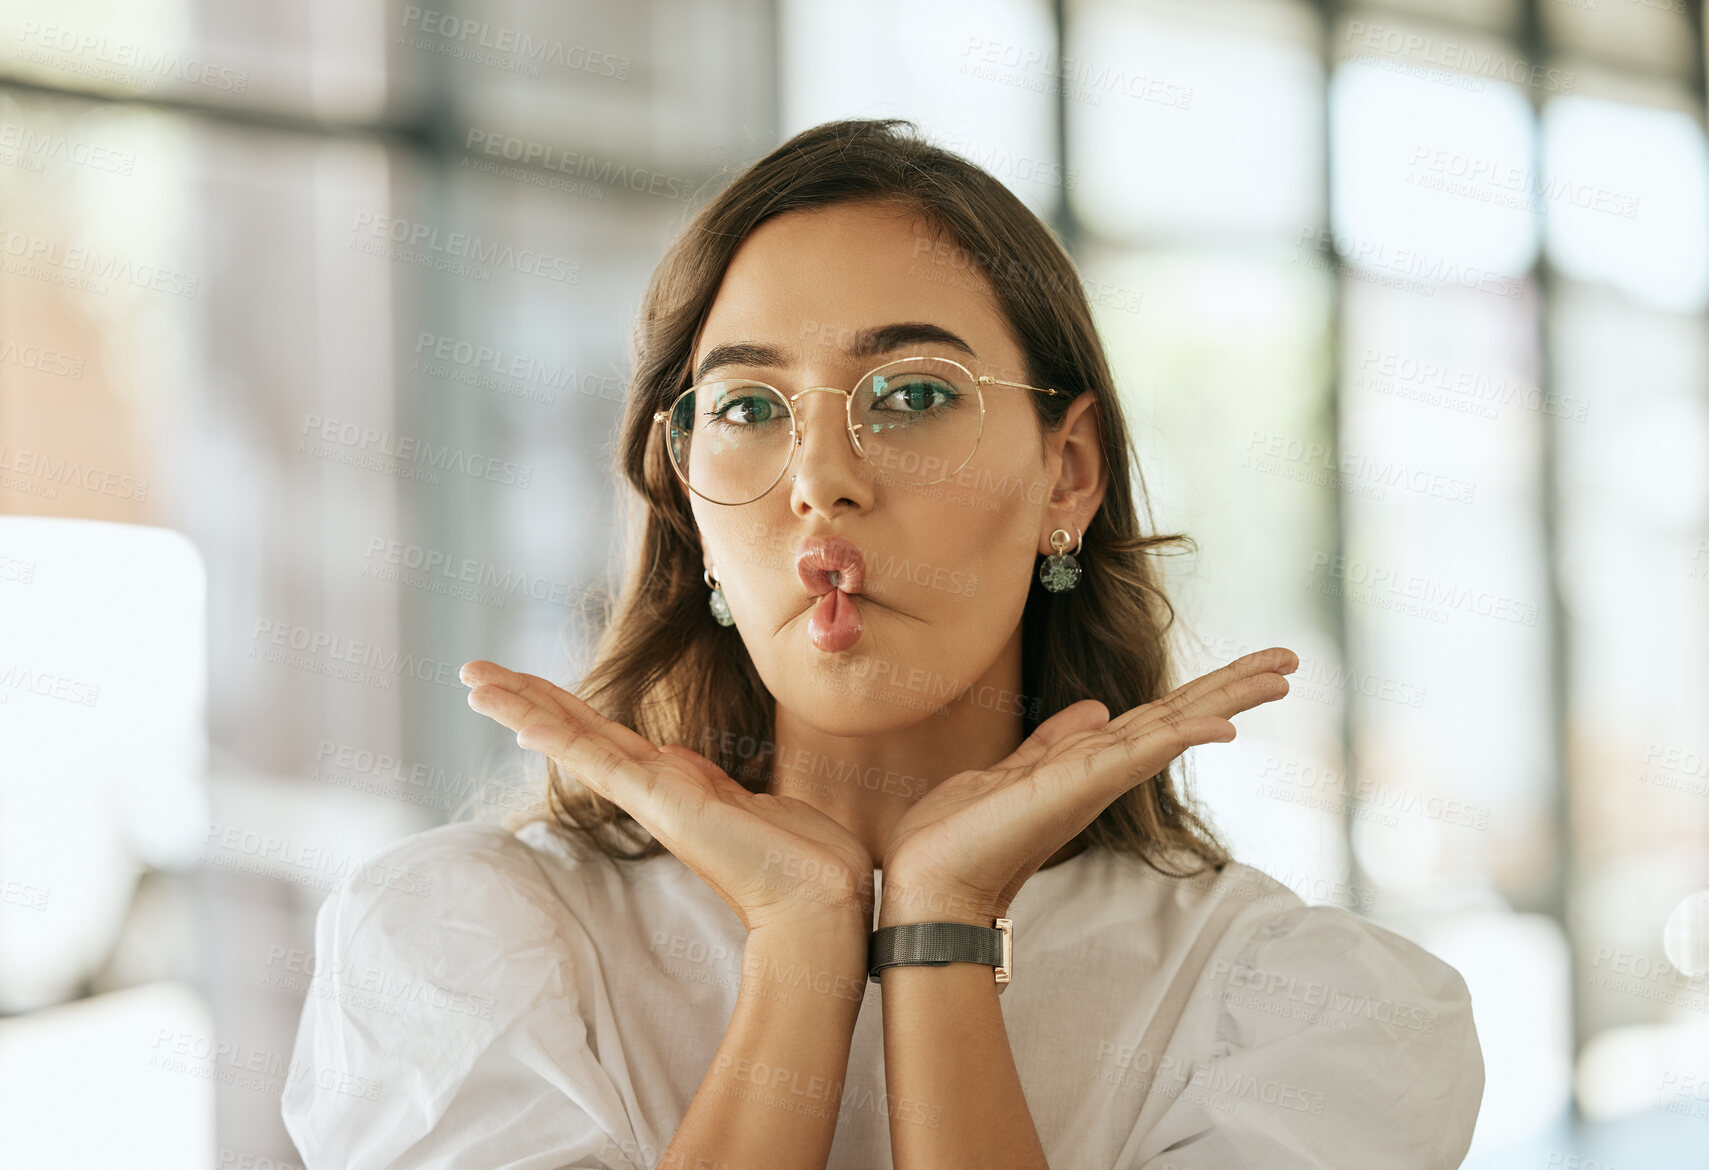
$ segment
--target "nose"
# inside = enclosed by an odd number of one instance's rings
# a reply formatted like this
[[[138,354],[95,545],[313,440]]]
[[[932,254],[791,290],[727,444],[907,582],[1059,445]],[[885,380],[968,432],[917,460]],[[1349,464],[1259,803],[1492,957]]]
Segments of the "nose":
[[[848,429],[848,392],[834,387],[806,387],[793,403],[797,422],[797,451],[793,453],[794,480],[791,493],[813,508],[829,514],[839,500],[866,501],[870,488],[861,473],[864,462]],[[813,391],[826,391],[826,395],[816,395]]]

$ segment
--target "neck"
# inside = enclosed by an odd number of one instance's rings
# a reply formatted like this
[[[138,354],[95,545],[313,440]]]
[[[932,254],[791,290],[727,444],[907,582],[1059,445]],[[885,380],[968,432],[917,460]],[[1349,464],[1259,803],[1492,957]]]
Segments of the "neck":
[[[776,754],[772,759],[766,792],[798,798],[825,813],[860,840],[881,870],[885,848],[896,822],[924,795],[946,779],[963,772],[991,768],[1009,756],[1023,741],[1021,678],[1021,644],[1019,626],[990,667],[955,699],[921,719],[915,709],[893,700],[916,700],[918,692],[871,683],[869,691],[848,701],[863,702],[900,723],[853,736],[830,734],[813,725],[780,700],[776,707]],[[1040,867],[1045,869],[1082,851],[1086,844],[1077,838],[1065,844]]]

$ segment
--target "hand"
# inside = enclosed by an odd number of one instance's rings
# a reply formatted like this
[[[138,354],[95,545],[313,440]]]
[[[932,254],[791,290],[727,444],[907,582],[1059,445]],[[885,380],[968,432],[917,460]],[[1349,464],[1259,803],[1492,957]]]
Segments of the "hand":
[[[874,861],[862,842],[828,815],[793,797],[750,792],[704,756],[680,745],[658,747],[636,732],[605,717],[576,696],[537,676],[517,673],[488,661],[473,661],[461,669],[471,707],[516,731],[520,747],[544,752],[593,791],[623,809],[718,893],[750,931],[775,923],[792,926],[831,919],[870,929]]]
[[[1275,647],[1248,655],[1111,720],[1103,702],[1087,699],[1070,705],[1043,722],[1013,754],[989,769],[957,773],[939,784],[897,820],[884,850],[881,926],[901,921],[963,921],[984,925],[1003,914],[1028,877],[1127,790],[1157,775],[1188,746],[1236,738],[1230,716],[1288,694],[1286,675],[1298,668],[1297,654]]]

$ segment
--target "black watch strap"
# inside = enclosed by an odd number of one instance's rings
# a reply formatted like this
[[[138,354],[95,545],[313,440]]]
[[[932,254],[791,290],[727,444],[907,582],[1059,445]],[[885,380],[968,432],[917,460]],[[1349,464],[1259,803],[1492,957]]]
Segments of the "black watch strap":
[[[878,980],[882,969],[889,966],[908,965],[944,966],[951,962],[970,962],[995,967],[995,982],[1007,985],[1012,975],[1012,921],[1006,918],[996,918],[994,927],[957,922],[911,923],[882,928],[873,932],[869,941],[869,980]]]

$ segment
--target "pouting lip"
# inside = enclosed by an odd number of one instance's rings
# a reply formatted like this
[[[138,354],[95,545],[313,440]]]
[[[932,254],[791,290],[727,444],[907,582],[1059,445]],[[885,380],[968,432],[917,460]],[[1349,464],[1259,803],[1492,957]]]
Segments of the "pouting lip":
[[[866,568],[863,552],[852,541],[840,536],[816,536],[805,539],[798,547],[795,558],[796,570],[802,582],[816,598],[838,588],[849,595],[863,593]],[[830,577],[833,572],[841,575],[835,584]]]

